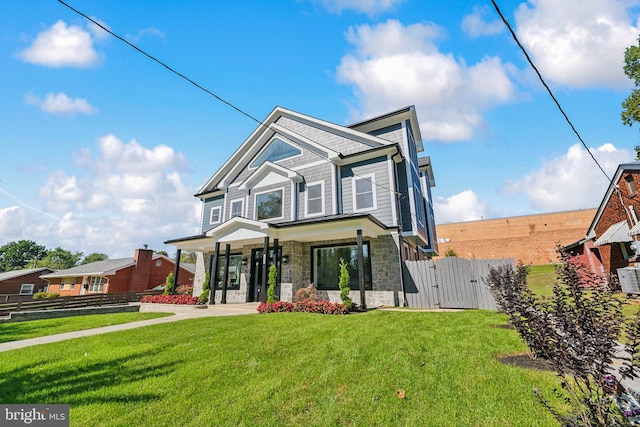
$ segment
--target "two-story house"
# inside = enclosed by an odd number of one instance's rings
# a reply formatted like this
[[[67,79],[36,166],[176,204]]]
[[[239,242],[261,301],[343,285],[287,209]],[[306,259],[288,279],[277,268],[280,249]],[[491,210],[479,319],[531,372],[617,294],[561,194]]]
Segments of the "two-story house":
[[[348,126],[341,126],[277,106],[195,195],[202,201],[201,234],[167,241],[181,250],[198,251],[193,294],[199,294],[206,270],[224,292],[216,291],[215,299],[227,302],[266,301],[267,267],[275,261],[277,267],[280,299],[291,301],[298,289],[313,284],[322,298],[339,302],[338,280],[340,259],[346,261],[350,275],[353,300],[360,304],[359,284],[362,270],[367,305],[398,305],[403,303],[403,261],[430,257],[436,249],[435,226],[430,191],[434,183],[430,159],[426,157],[418,159],[418,153],[423,151],[422,139],[414,106]],[[358,263],[358,253],[362,253],[362,268]]]

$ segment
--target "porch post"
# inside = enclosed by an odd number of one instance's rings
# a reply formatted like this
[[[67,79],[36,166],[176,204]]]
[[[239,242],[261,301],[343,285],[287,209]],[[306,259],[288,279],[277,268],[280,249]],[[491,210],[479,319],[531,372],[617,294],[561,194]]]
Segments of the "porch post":
[[[361,306],[363,310],[366,310],[366,300],[364,276],[364,261],[363,259],[364,255],[363,251],[362,230],[358,228],[357,233],[357,244],[358,262],[359,284]]]
[[[262,272],[262,284],[260,288],[260,293],[266,292],[267,283],[268,277],[268,270],[267,265],[269,245],[269,236],[264,237],[264,242],[262,258],[263,265]],[[259,294],[259,300],[261,300],[263,294]]]
[[[226,299],[227,291],[227,285],[229,274],[229,267],[231,244],[226,244],[225,249],[225,261],[224,276],[222,288],[222,297],[221,301],[222,305],[227,303]]]
[[[176,259],[174,269],[174,282],[173,289],[171,289],[171,293],[173,293],[176,291],[178,284],[179,269],[180,263],[181,253],[181,249],[177,249],[176,255]]]
[[[273,249],[272,262],[275,267],[278,268],[277,260],[278,260],[278,244],[279,242],[277,238],[273,240]],[[278,284],[278,282],[277,278],[281,275],[280,274],[279,268],[277,271],[276,282],[276,288]]]
[[[220,243],[216,242],[213,256],[210,262],[213,266],[212,270],[210,266],[210,304],[215,304],[215,295],[218,279],[217,275],[219,268],[219,257]]]

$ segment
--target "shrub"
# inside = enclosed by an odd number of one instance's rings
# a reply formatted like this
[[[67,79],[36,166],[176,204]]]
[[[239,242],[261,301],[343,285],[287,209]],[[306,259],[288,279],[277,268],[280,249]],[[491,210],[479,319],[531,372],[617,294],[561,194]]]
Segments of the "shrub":
[[[340,258],[340,272],[339,281],[340,297],[343,304],[350,310],[354,304],[349,296],[350,288],[350,276],[348,271],[347,266],[343,258]]]
[[[174,276],[172,272],[170,272],[167,277],[166,280],[166,285],[163,293],[166,295],[169,295],[174,293],[174,287],[175,281]]]
[[[563,398],[561,403],[553,404],[536,391],[538,399],[562,425],[597,426],[627,425],[625,415],[615,404],[616,400],[610,385],[611,378],[610,373],[614,371],[613,359],[623,326],[622,301],[614,297],[610,288],[606,287],[604,278],[596,275],[583,265],[572,260],[567,253],[559,250],[562,263],[556,269],[557,279],[551,299],[542,299],[532,294],[526,285],[527,267],[520,264],[515,271],[510,265],[491,269],[487,280],[498,305],[509,317],[510,321],[529,348],[532,354],[546,359],[553,367],[559,377],[563,392],[556,391],[556,395]],[[637,314],[635,319],[626,330],[629,344],[625,348],[630,356],[619,370],[622,376],[628,378],[637,376],[633,368],[637,361],[637,351],[640,346],[640,318]]]
[[[52,293],[47,293],[46,296],[47,299],[56,298],[60,297],[60,294],[56,292],[50,292]]]
[[[277,284],[277,269],[275,264],[271,264],[269,269],[268,280],[268,285],[267,296],[268,294],[267,302],[273,303],[277,302],[276,288]]]
[[[323,314],[345,315],[349,313],[349,309],[345,305],[322,300],[316,301],[307,299],[305,300],[300,300],[295,303],[280,301],[273,303],[266,302],[259,305],[257,309],[258,313],[291,312],[303,312]]]
[[[175,293],[181,295],[192,295],[193,293],[193,285],[188,284],[184,284],[177,287]]]
[[[207,289],[200,294],[199,298],[199,302],[204,304],[208,303],[210,291],[211,290]]]
[[[447,249],[444,254],[445,257],[457,257],[457,253],[452,249]]]
[[[210,292],[210,274],[209,272],[205,272],[205,278],[203,282],[203,290],[199,298],[201,303],[208,303]]]
[[[41,291],[34,294],[33,293],[32,299],[37,300],[43,299],[47,298],[47,292],[46,292]]]
[[[304,288],[299,289],[296,293],[294,297],[294,302],[296,302],[300,300],[309,300],[316,301],[318,300],[316,288],[311,283],[310,285]]]
[[[161,303],[166,304],[189,305],[195,305],[199,300],[199,298],[187,295],[171,295],[163,294],[161,295],[151,295],[143,296],[140,301],[142,303]]]

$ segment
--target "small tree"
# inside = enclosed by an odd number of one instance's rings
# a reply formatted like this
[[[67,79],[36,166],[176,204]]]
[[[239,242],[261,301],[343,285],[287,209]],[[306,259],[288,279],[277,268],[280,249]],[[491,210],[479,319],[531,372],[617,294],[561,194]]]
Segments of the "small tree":
[[[277,282],[277,269],[275,264],[271,264],[269,269],[268,282],[268,292],[267,290],[268,297],[267,302],[272,303],[277,302],[276,290]]]
[[[536,391],[538,399],[562,425],[583,426],[609,426],[628,425],[628,421],[615,403],[616,399],[611,386],[617,381],[610,373],[614,371],[613,358],[617,350],[624,319],[621,312],[622,301],[616,298],[604,279],[575,261],[565,252],[559,250],[562,263],[555,269],[558,279],[553,290],[553,296],[549,299],[540,298],[531,293],[526,283],[527,267],[520,264],[516,271],[510,266],[491,268],[487,279],[499,308],[509,316],[510,321],[529,348],[532,354],[546,359],[553,367],[559,377],[563,392],[556,390],[556,395],[563,397],[563,402],[556,405]],[[632,343],[625,347],[630,356],[619,371],[625,377],[636,377],[633,367],[636,363],[640,333],[640,328],[628,327],[626,341]],[[631,325],[639,325],[638,314]]]
[[[447,249],[444,254],[445,257],[457,257],[457,253],[452,249]]]
[[[339,281],[340,297],[344,305],[349,309],[351,309],[353,305],[352,299],[349,297],[350,289],[350,276],[348,271],[347,266],[343,258],[340,258],[340,270]]]
[[[203,290],[199,298],[200,302],[205,303],[207,303],[209,298],[210,288],[210,274],[211,273],[207,272],[205,274],[205,278],[203,284]]]
[[[175,281],[174,276],[172,272],[170,272],[167,277],[166,280],[166,285],[164,290],[164,294],[173,294],[174,292],[174,287]]]

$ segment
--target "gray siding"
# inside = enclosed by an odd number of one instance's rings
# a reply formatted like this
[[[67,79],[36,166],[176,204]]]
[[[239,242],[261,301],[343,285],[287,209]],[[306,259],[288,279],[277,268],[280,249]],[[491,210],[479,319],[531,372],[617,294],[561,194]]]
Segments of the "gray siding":
[[[277,121],[278,124],[321,145],[343,154],[350,154],[359,152],[371,148],[366,145],[338,135],[322,130],[313,127],[296,121],[286,117],[280,117]]]
[[[317,165],[303,169],[299,169],[298,173],[304,177],[304,182],[300,185],[298,197],[298,218],[305,218],[306,188],[306,183],[311,183],[324,182],[324,215],[331,215],[333,212],[333,203],[334,191],[332,180],[332,172],[333,165],[329,163],[323,163],[325,164]]]
[[[391,181],[386,157],[380,157],[369,160],[355,163],[341,167],[342,213],[354,213],[352,183],[354,174],[358,176],[366,176],[372,174],[375,176],[375,185],[373,186],[376,198],[376,210],[364,211],[371,214],[384,224],[390,226],[397,225],[393,223],[392,201],[395,199],[391,193]]]
[[[390,126],[370,132],[371,135],[381,138],[394,143],[403,144],[403,133],[401,124],[396,124],[391,126]]]
[[[216,196],[218,197],[209,198],[204,200],[204,204],[203,215],[201,226],[201,232],[205,233],[219,224],[210,224],[209,221],[210,217],[211,209],[215,207],[223,207],[224,201],[224,196]],[[221,210],[221,216],[222,214],[222,208]],[[224,218],[221,219],[224,220]]]

